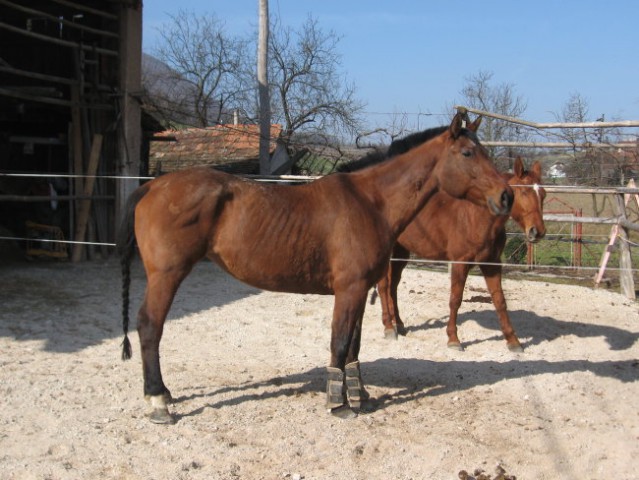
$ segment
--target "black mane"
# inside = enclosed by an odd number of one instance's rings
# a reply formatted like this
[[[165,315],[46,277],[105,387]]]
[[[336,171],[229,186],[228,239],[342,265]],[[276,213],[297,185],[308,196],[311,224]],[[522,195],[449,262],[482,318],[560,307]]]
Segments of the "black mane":
[[[387,160],[393,157],[407,152],[411,149],[443,133],[449,127],[443,126],[429,129],[411,134],[403,138],[393,141],[387,149],[377,149],[361,158],[341,165],[337,169],[338,172],[353,172],[364,168]]]

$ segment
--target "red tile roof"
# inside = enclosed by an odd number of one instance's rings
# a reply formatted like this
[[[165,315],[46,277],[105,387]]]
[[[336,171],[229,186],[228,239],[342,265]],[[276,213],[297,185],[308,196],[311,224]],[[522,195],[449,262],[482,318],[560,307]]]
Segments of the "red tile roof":
[[[237,173],[256,173],[259,168],[259,125],[218,125],[213,127],[166,131],[157,133],[154,138],[158,140],[165,137],[166,141],[152,141],[150,145],[149,168],[149,173],[163,173],[195,166],[210,166]],[[272,125],[271,129],[269,150],[272,154],[276,147],[276,141],[282,130],[281,125]]]

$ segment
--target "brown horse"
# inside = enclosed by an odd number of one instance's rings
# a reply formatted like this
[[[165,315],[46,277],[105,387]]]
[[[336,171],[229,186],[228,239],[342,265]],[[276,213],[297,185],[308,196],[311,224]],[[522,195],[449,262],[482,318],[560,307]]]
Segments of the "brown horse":
[[[454,261],[451,267],[450,315],[447,326],[448,347],[462,350],[461,343],[457,335],[457,316],[462,300],[466,279],[474,263],[479,264],[498,316],[501,328],[509,349],[513,351],[523,351],[510,321],[502,287],[502,267],[499,261],[506,242],[506,217],[495,217],[485,208],[464,200],[454,198],[444,192],[437,192],[400,235],[393,252],[393,261],[386,277],[378,283],[377,288],[382,304],[382,319],[387,337],[392,338],[407,332],[399,315],[397,289],[410,252],[426,259]],[[523,230],[527,242],[538,242],[545,234],[542,209],[545,192],[539,185],[541,181],[541,165],[536,161],[529,172],[525,170],[521,158],[517,158],[514,165],[514,174],[503,174],[515,193],[511,216]]]
[[[131,347],[128,337],[128,292],[130,280],[130,264],[136,240],[147,277],[146,291],[137,317],[143,367],[144,393],[154,409],[150,420],[160,423],[173,423],[165,403],[172,398],[162,379],[159,356],[159,346],[165,320],[177,289],[196,263],[206,256],[239,280],[261,289],[297,293],[334,294],[330,364],[328,368],[327,405],[338,416],[354,416],[366,394],[362,384],[358,360],[362,321],[368,290],[386,273],[393,244],[415,215],[437,191],[442,190],[455,197],[464,197],[488,208],[496,215],[507,215],[512,204],[512,191],[497,171],[475,133],[480,119],[466,126],[467,114],[459,112],[449,126],[434,131],[432,139],[394,159],[354,173],[329,175],[309,184],[294,186],[264,184],[205,168],[194,168],[159,177],[138,188],[129,200],[118,242],[123,274],[123,358],[130,358]]]

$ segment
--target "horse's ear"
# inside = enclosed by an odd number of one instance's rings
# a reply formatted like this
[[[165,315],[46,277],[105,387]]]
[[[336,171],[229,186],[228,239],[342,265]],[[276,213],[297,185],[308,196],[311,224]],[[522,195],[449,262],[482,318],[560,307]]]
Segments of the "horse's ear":
[[[524,165],[522,160],[520,156],[517,156],[515,160],[515,161],[513,169],[515,176],[519,178],[523,177],[524,173]]]
[[[463,113],[458,112],[454,117],[449,128],[450,133],[453,139],[457,139],[460,135],[463,128],[464,122],[467,115]]]
[[[468,125],[467,124],[467,129],[471,130],[469,131],[477,132],[482,120],[482,116],[480,114],[474,121]]]
[[[532,166],[531,171],[539,178],[541,178],[542,174],[542,166],[540,162],[539,161],[535,161]]]

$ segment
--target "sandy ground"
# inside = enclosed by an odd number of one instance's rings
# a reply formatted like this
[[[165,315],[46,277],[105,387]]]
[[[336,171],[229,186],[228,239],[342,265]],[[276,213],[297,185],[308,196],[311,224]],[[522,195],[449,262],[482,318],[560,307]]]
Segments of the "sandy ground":
[[[15,479],[458,479],[458,471],[481,469],[492,475],[497,464],[519,479],[639,479],[639,317],[636,303],[608,291],[538,282],[506,280],[505,288],[513,322],[526,351],[520,354],[508,352],[480,277],[470,277],[460,318],[460,335],[466,351],[447,350],[444,323],[447,316],[448,275],[408,269],[400,289],[400,300],[409,335],[396,341],[384,340],[378,305],[367,307],[361,351],[362,374],[373,399],[373,410],[349,421],[329,416],[324,407],[332,297],[263,292],[241,284],[207,263],[200,263],[182,286],[168,320],[161,349],[165,381],[177,401],[170,407],[178,420],[174,426],[154,425],[146,418],[137,335],[133,326],[134,359],[121,362],[120,276],[116,260],[79,264],[2,264],[2,306],[0,314],[0,478]],[[134,267],[131,304],[136,311],[145,284],[139,262]]]

